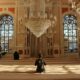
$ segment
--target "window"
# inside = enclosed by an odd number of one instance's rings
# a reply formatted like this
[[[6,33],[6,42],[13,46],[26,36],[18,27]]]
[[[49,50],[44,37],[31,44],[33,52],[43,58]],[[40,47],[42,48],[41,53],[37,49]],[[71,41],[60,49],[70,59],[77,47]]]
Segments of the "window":
[[[3,15],[1,16],[0,17],[0,41],[1,51],[5,52],[6,50],[6,52],[9,51],[9,40],[12,39],[13,33],[13,17],[9,15]]]
[[[68,51],[66,52],[72,52],[72,53],[77,51],[77,20],[75,16],[73,15],[68,14],[70,15],[65,15],[64,18],[64,40],[68,40],[67,41],[68,42],[67,45],[68,45],[67,48]],[[64,41],[65,44],[66,41]],[[64,44],[64,46],[65,46],[65,45]],[[65,48],[65,50],[66,50],[66,49]]]

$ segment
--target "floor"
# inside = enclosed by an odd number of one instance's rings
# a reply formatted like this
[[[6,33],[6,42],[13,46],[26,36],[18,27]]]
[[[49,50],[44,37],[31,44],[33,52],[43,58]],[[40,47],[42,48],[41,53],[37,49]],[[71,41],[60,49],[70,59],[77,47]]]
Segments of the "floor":
[[[45,67],[46,71],[43,73],[40,74],[80,74],[80,65],[78,64],[79,65],[75,64],[76,65],[72,64],[71,65],[69,64],[56,64],[52,65],[46,65]],[[35,73],[36,67],[37,66],[31,65],[0,65],[0,72],[16,72],[20,73],[18,72],[23,73],[30,73],[38,74],[36,73]]]
[[[49,59],[47,59],[45,60],[47,64],[45,67],[46,71],[42,73],[37,73],[35,72],[36,68],[36,66],[34,66],[35,59],[19,60],[2,60],[4,59],[0,60],[0,80],[80,80],[80,59],[77,60],[77,59],[71,61],[67,60],[63,61],[64,60]]]
[[[5,55],[0,61],[0,80],[80,80],[80,59],[79,57],[71,58],[73,59],[64,57],[62,58],[48,58],[44,59],[47,65],[45,67],[46,71],[42,73],[37,73],[35,72],[36,68],[36,66],[34,66],[35,60],[37,58],[20,58],[20,60],[13,60],[13,57],[11,57],[12,55],[8,57],[8,56],[6,57]]]

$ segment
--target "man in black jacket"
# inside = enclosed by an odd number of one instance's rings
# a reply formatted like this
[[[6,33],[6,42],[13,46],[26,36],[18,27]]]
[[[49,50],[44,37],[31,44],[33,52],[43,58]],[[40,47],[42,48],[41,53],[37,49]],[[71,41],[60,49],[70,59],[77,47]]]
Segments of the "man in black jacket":
[[[46,65],[45,61],[43,60],[41,54],[39,54],[38,57],[38,59],[36,59],[35,64],[35,66],[37,66],[36,72],[39,72],[40,73],[45,71],[44,65]]]

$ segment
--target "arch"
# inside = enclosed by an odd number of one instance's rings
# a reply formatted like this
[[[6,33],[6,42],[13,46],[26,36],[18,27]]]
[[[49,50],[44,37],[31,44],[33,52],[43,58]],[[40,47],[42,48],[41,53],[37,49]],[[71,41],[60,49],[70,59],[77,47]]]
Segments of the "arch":
[[[73,14],[65,14],[63,18],[64,18],[63,21],[64,37],[64,50],[69,53],[69,52],[72,53],[77,52],[77,17]]]
[[[12,16],[14,19],[14,14],[10,13],[12,12],[6,11],[7,12],[4,11],[2,12],[0,12],[0,16],[6,14]]]

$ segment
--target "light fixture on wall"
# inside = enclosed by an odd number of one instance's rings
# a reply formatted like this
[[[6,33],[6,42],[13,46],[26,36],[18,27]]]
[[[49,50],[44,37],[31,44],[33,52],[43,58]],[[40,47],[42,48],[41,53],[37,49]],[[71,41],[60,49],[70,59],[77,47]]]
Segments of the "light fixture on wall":
[[[80,0],[69,0],[70,5],[73,11],[78,12],[76,13],[80,14]]]

